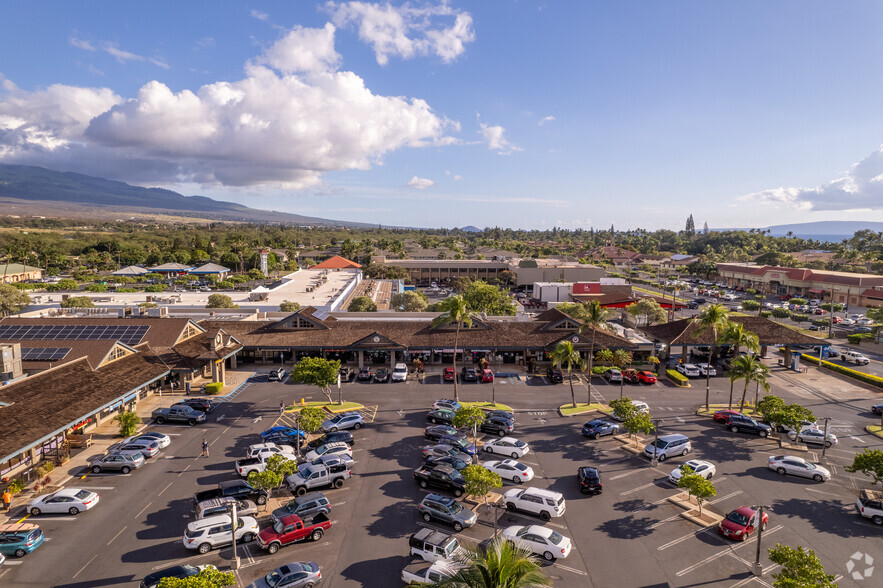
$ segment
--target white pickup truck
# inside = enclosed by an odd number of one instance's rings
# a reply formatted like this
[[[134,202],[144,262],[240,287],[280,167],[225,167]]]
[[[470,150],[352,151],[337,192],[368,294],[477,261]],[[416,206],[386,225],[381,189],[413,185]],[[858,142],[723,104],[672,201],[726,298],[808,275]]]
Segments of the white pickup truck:
[[[857,365],[865,365],[869,364],[869,359],[860,353],[855,351],[848,350],[841,353],[841,358],[844,362],[853,363]]]
[[[857,510],[860,515],[866,518],[870,518],[876,525],[883,525],[883,492],[865,489],[861,491],[860,497],[857,500],[855,505]]]
[[[428,562],[418,557],[413,557],[411,561],[402,571],[402,581],[406,584],[410,585],[415,583],[420,584],[435,584],[450,577],[458,571],[458,565],[452,562],[445,560],[440,560],[433,562]]]

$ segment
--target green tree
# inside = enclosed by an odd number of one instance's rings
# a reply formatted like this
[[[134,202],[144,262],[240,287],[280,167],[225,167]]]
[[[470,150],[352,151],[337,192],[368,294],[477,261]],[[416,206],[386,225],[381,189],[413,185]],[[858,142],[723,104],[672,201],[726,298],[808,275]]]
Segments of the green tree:
[[[853,473],[860,472],[872,478],[872,483],[877,484],[883,482],[883,450],[866,448],[862,452],[855,455],[853,463],[849,466],[845,467],[846,471]]]
[[[827,575],[820,560],[811,549],[806,550],[801,546],[794,548],[777,543],[775,547],[768,550],[770,561],[781,566],[781,570],[771,575],[774,579],[773,586],[777,588],[837,588],[834,575]]]
[[[728,310],[724,308],[721,304],[711,304],[700,312],[693,321],[699,326],[697,334],[710,330],[712,334],[712,343],[709,358],[709,365],[714,359],[716,346],[721,333],[725,331],[729,325]],[[706,395],[705,410],[708,411],[710,402],[710,370],[706,370]]]
[[[867,309],[866,313],[866,317],[872,320],[876,323],[883,323],[883,307],[873,307]]]
[[[236,579],[233,572],[222,572],[213,566],[201,570],[198,574],[184,578],[165,577],[160,580],[157,588],[219,588],[236,585]]]
[[[423,294],[415,290],[410,290],[402,293],[393,295],[391,299],[391,306],[394,308],[403,312],[423,312],[428,305],[428,298]]]
[[[278,454],[274,454],[268,458],[265,469],[273,472],[279,475],[281,481],[284,481],[286,477],[292,474],[297,468],[297,462]]]
[[[29,296],[10,284],[0,284],[0,317],[17,313],[30,304],[31,300]]]
[[[716,489],[711,481],[695,473],[687,464],[683,464],[680,468],[682,475],[678,482],[677,486],[687,491],[688,497],[692,496],[696,498],[697,504],[699,507],[699,516],[702,517],[702,503],[717,494]]]
[[[477,280],[469,284],[462,293],[462,296],[471,310],[477,313],[485,313],[488,315],[496,316],[515,315],[515,305],[510,294],[505,290],[481,280]]]
[[[666,319],[666,313],[655,299],[651,298],[642,298],[641,300],[625,307],[625,311],[629,314],[638,326],[644,326],[663,321]]]
[[[254,470],[248,473],[247,482],[256,489],[261,490],[265,490],[270,493],[281,485],[284,479],[279,473],[268,468],[261,472]]]
[[[206,308],[223,308],[232,309],[239,308],[239,305],[234,303],[229,295],[221,294],[216,294],[218,293],[209,295]]]
[[[437,588],[534,588],[552,585],[552,581],[544,574],[537,557],[507,541],[497,538],[490,543],[486,549],[477,551],[467,550],[466,554],[459,562],[464,566],[450,578],[432,584]]]
[[[474,464],[468,466],[461,472],[465,481],[465,493],[476,498],[483,497],[485,507],[488,508],[488,494],[491,490],[502,486],[502,478],[497,474],[480,465]],[[497,517],[494,514],[494,536],[497,532],[496,521]]]
[[[637,408],[629,397],[624,396],[610,401],[609,405],[613,411],[613,416],[618,419],[624,421],[633,415],[637,410]]]
[[[759,311],[762,306],[760,302],[753,300],[743,300],[741,304],[741,308],[746,311]]]
[[[473,432],[473,444],[476,444],[477,431],[485,421],[486,417],[486,413],[479,407],[475,405],[463,406],[455,413],[452,425],[458,429],[467,427]],[[477,456],[472,460],[477,462]]]
[[[85,296],[76,297],[70,297],[59,304],[63,308],[94,308],[95,306],[91,298]]]
[[[119,434],[123,437],[129,437],[135,433],[142,420],[134,411],[123,411],[116,415],[112,420],[119,423]]]
[[[780,397],[773,395],[765,395],[760,401],[756,403],[756,409],[761,415],[764,421],[774,424],[780,424],[774,420],[785,406],[785,402]]]
[[[730,409],[732,406],[732,385],[734,381],[740,379],[744,380],[744,386],[739,408],[740,412],[744,409],[747,391],[749,383],[755,383],[767,392],[771,389],[767,380],[770,372],[768,367],[753,355],[740,355],[733,360],[731,369],[727,376],[731,382],[731,388]]]
[[[347,312],[377,312],[377,306],[371,298],[366,296],[359,296],[354,298],[347,308]]]
[[[575,395],[573,384],[572,372],[574,365],[580,369],[585,369],[585,363],[580,354],[574,347],[572,341],[566,340],[558,343],[550,354],[554,366],[561,368],[565,366],[566,371],[571,393],[573,408],[576,408]]]
[[[306,357],[300,360],[294,367],[291,373],[291,379],[296,383],[317,386],[326,397],[329,403],[332,403],[331,392],[331,386],[337,383],[340,364],[340,360],[328,360],[321,358]]]
[[[648,434],[655,430],[655,426],[653,423],[649,414],[645,412],[635,410],[625,419],[623,425],[629,433],[632,438],[634,439],[638,433]]]
[[[280,312],[296,312],[301,309],[301,305],[295,301],[284,300],[280,305]]]
[[[460,295],[454,295],[440,302],[438,306],[442,314],[435,318],[431,324],[433,328],[437,328],[455,323],[456,328],[452,361],[455,376],[454,381],[455,401],[459,401],[458,379],[456,365],[456,358],[458,350],[459,338],[461,327],[471,328],[473,323],[473,317],[475,317],[475,313],[471,311],[464,297]]]

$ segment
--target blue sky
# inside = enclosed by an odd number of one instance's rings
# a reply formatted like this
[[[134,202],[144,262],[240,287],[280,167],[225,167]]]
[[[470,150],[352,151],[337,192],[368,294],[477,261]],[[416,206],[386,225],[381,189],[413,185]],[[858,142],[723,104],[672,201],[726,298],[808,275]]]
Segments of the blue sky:
[[[709,2],[705,1],[486,0],[479,2],[156,2],[42,1],[0,3],[0,162],[47,166],[310,216],[393,225],[440,226],[682,228],[688,214],[712,227],[747,227],[819,220],[883,220],[883,33],[883,3],[872,1]]]

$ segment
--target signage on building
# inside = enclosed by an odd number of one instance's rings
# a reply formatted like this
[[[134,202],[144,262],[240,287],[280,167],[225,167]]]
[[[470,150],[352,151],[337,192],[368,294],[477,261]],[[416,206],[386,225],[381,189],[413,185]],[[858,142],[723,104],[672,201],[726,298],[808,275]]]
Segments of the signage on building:
[[[573,288],[572,292],[574,295],[581,294],[601,294],[600,282],[577,282],[573,284]]]

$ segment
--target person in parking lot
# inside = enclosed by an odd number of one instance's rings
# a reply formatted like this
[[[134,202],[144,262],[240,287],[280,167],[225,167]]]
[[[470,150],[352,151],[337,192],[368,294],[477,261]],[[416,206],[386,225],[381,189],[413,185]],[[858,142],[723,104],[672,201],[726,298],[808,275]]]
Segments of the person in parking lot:
[[[280,401],[280,416],[284,414],[285,410],[285,406],[284,401]]]
[[[9,513],[11,506],[12,495],[7,488],[2,495],[2,501],[4,506],[4,510]]]
[[[203,439],[202,442],[202,456],[205,457],[209,457],[209,445],[205,439]]]

